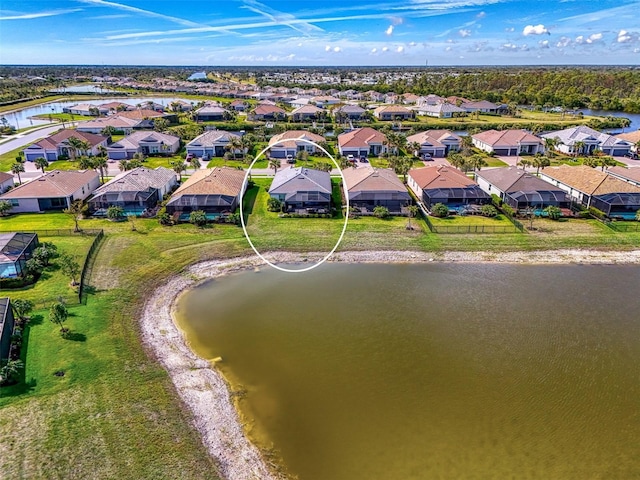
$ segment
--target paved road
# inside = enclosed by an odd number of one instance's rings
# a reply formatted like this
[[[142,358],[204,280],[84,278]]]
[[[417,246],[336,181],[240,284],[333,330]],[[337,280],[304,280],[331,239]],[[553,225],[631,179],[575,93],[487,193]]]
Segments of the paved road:
[[[28,145],[40,139],[45,137],[62,128],[61,124],[56,124],[52,126],[38,127],[34,130],[33,130],[13,135],[8,139],[4,139],[0,145],[0,155],[23,146]],[[65,123],[66,126],[69,123]]]

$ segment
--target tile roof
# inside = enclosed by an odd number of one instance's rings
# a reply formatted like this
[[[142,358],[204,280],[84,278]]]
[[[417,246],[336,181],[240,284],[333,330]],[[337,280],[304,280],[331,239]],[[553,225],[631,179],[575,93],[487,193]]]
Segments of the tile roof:
[[[27,183],[24,183],[1,196],[0,199],[40,198],[63,197],[68,197],[85,185],[98,178],[98,174],[95,170],[75,171],[64,171],[54,170],[43,175]]]
[[[512,146],[524,143],[533,143],[542,144],[542,140],[538,137],[529,133],[524,130],[504,130],[500,131],[494,130],[487,130],[489,131],[482,132],[472,135],[472,138],[477,139],[495,148],[499,148],[505,146]]]
[[[457,169],[446,165],[438,165],[415,169],[410,170],[408,174],[416,183],[422,189],[455,188],[462,188],[477,185],[474,181]]]
[[[297,140],[304,139],[317,143],[325,141],[323,136],[303,130],[291,130],[275,135],[270,139],[269,144],[270,147],[278,142],[277,148],[292,148],[296,147],[298,143]],[[299,142],[303,145],[309,145],[305,142]]]
[[[440,103],[438,104],[426,104],[419,107],[420,110],[428,112],[441,114],[442,113],[468,113],[465,109],[461,108],[449,103]]]
[[[563,165],[556,167],[547,167],[542,173],[547,176],[586,194],[591,195],[601,195],[611,193],[640,193],[640,188],[634,185],[599,170],[584,165],[574,166]]]
[[[608,174],[623,178],[636,183],[636,184],[640,184],[640,168],[628,168],[617,166],[613,166],[615,167],[610,167],[607,171]]]
[[[407,137],[407,143],[416,142],[421,144],[428,143],[434,146],[441,147],[445,146],[442,142],[446,140],[450,142],[461,142],[461,137],[448,130],[426,130]]]
[[[413,113],[412,111],[402,106],[398,105],[386,105],[378,107],[374,110],[374,114],[386,113],[395,114],[399,114],[404,115]]]
[[[358,168],[347,168],[342,171],[347,188],[349,192],[368,191],[386,191],[407,192],[405,186],[392,169],[376,169],[368,165],[365,166],[358,166]]]
[[[166,116],[164,113],[153,110],[147,109],[136,109],[136,110],[117,112],[114,116],[127,118],[137,120],[141,120],[149,118],[157,118]]]
[[[270,115],[279,114],[283,115],[287,112],[279,106],[263,103],[255,107],[252,113],[255,115]]]
[[[291,115],[302,114],[314,114],[322,112],[324,112],[324,110],[315,106],[315,105],[306,104],[301,106],[297,108],[291,112]]]
[[[483,178],[502,191],[508,193],[521,191],[525,192],[536,191],[561,191],[561,189],[541,179],[530,173],[514,167],[489,169],[476,172],[476,177]]]
[[[595,130],[585,125],[582,125],[562,130],[556,131],[541,135],[544,138],[559,138],[561,142],[566,145],[573,145],[577,142],[582,141],[597,141],[600,145],[609,146],[617,144],[626,145],[626,141],[618,137]]]
[[[197,146],[212,146],[216,144],[224,143],[228,143],[234,138],[241,138],[241,136],[234,133],[229,132],[221,130],[208,130],[203,133],[192,140],[186,145],[190,147]]]
[[[14,175],[6,172],[0,172],[0,184],[1,184],[8,181],[9,180],[14,180]]]
[[[138,125],[141,121],[133,119],[119,116],[118,114],[104,118],[100,118],[93,120],[79,122],[77,126],[78,129],[93,129],[98,128],[102,129],[108,126],[111,126],[117,129],[129,128],[133,128]]]
[[[180,140],[179,137],[154,131],[136,131],[109,146],[108,148],[116,148],[120,147],[125,148],[132,148],[137,149],[141,142],[162,142],[167,145],[173,145]]]
[[[294,193],[301,190],[306,191],[320,191],[326,193],[331,194],[332,190],[330,174],[319,170],[311,169],[304,167],[291,167],[286,169],[278,170],[269,189],[269,193]]]
[[[244,170],[227,167],[214,167],[216,168],[198,170],[187,179],[172,195],[172,199],[177,198],[183,195],[213,195],[217,194],[221,195],[236,196],[240,195],[244,181],[245,174]]]
[[[45,149],[57,149],[57,146],[64,142],[66,142],[69,138],[74,137],[87,142],[93,147],[105,141],[106,137],[96,134],[84,132],[73,129],[63,129],[33,144]]]
[[[635,143],[640,142],[640,130],[614,135],[618,138],[632,143],[633,144],[637,144]]]
[[[348,147],[363,147],[367,148],[372,144],[383,144],[386,140],[386,135],[370,127],[363,127],[338,135],[338,144],[343,148]]]
[[[109,192],[134,191],[144,191],[150,188],[159,189],[163,187],[168,183],[173,181],[176,177],[175,172],[164,167],[159,167],[152,169],[145,167],[137,167],[137,168],[124,172],[94,191],[94,198],[99,195]]]
[[[351,114],[363,114],[366,110],[363,108],[357,105],[352,105],[348,104],[340,107],[334,111],[339,112]]]

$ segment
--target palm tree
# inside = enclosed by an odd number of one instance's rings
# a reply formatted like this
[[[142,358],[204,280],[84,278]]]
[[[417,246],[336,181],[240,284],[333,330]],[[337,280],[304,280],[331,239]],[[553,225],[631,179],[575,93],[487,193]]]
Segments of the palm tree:
[[[88,170],[94,168],[94,163],[92,158],[86,156],[82,156],[79,161],[79,165],[78,165],[80,170]]]
[[[237,137],[233,136],[235,137],[232,137],[227,145],[232,153],[234,159],[236,158],[236,154],[239,149],[241,151],[241,155],[244,156],[243,144],[241,138]]]
[[[460,153],[465,156],[470,154],[472,150],[473,144],[473,140],[471,135],[467,135],[465,136],[461,136],[461,148]]]
[[[526,171],[526,167],[531,166],[533,162],[525,158],[523,158],[518,162],[516,166],[522,166],[524,171],[525,169]]]
[[[190,160],[191,167],[195,170],[197,170],[201,168],[201,163],[198,159],[199,158],[195,157]]]
[[[119,161],[119,167],[120,171],[127,171],[131,169],[129,165],[130,165],[129,161],[125,159]]]
[[[470,166],[472,167],[474,171],[476,170],[480,171],[482,167],[484,167],[488,166],[488,164],[482,155],[477,154],[473,155],[472,155],[469,161]]]
[[[19,183],[21,186],[21,180],[20,173],[24,173],[25,169],[23,164],[19,162],[15,162],[11,167],[11,173],[18,176]]]
[[[599,159],[600,165],[602,168],[603,173],[608,167],[617,165],[617,163],[613,157],[609,156],[604,156]]]
[[[540,154],[536,154],[533,159],[531,163],[535,168],[536,166],[536,173],[538,176],[540,169],[544,169],[545,167],[550,166],[550,159],[547,157]]]
[[[279,160],[275,158],[271,158],[269,161],[269,168],[273,168],[274,170],[274,176],[277,172],[277,171],[280,166],[280,160]]]
[[[35,166],[41,169],[43,174],[45,173],[45,169],[49,166],[49,163],[47,159],[43,157],[37,157],[34,162]]]
[[[580,153],[582,153],[582,149],[585,147],[585,142],[583,141],[576,141],[574,144],[574,154],[576,158]]]
[[[72,161],[75,161],[82,146],[83,141],[77,138],[77,137],[72,136],[67,139],[67,143],[69,146],[68,150]]]
[[[450,153],[447,158],[447,159],[452,166],[462,171],[466,171],[467,163],[465,158],[462,154],[458,153]]]
[[[104,183],[104,174],[108,167],[108,162],[107,157],[108,153],[107,148],[103,145],[98,145],[98,156],[94,160],[94,168],[98,169],[100,173],[101,177],[101,182]]]
[[[115,135],[117,131],[115,127],[109,125],[109,126],[104,127],[101,131],[101,135],[110,138],[114,135]]]
[[[172,168],[177,175],[179,182],[181,178],[181,173],[185,171],[186,169],[186,162],[181,159],[178,160],[170,162]]]
[[[554,155],[555,148],[559,145],[560,141],[561,140],[557,137],[553,137],[555,138],[546,138],[544,139],[545,145],[545,149],[546,153],[550,156]]]
[[[411,142],[407,144],[408,151],[409,150],[414,156],[418,157],[420,152],[421,144],[418,142]]]

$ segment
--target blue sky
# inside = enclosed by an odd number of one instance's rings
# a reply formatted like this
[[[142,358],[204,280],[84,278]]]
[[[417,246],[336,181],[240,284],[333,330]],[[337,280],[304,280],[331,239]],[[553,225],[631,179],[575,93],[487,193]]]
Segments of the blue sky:
[[[580,0],[390,0],[378,2],[367,0],[322,0],[317,2],[292,0],[2,0],[0,4],[0,64],[228,65],[426,65],[505,65],[540,64],[640,64],[640,1]]]

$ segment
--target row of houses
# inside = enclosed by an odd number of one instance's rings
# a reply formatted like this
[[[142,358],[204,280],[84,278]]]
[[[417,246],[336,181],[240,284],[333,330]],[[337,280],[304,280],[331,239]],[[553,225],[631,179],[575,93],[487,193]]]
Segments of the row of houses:
[[[488,169],[476,172],[474,180],[448,164],[409,170],[407,185],[428,209],[435,203],[443,203],[453,210],[489,203],[493,194],[517,211],[529,208],[543,209],[550,205],[568,209],[572,203],[597,208],[611,218],[632,219],[640,206],[640,169],[614,167],[605,172],[584,166],[570,166],[548,167],[538,176],[515,167]],[[68,208],[74,200],[88,200],[91,213],[104,212],[111,205],[121,206],[130,216],[151,213],[161,199],[173,192],[166,206],[167,212],[180,219],[194,210],[203,210],[212,217],[233,213],[237,207],[244,184],[245,172],[239,169],[223,167],[199,170],[175,190],[178,182],[173,171],[162,167],[154,169],[140,167],[123,173],[101,186],[96,171],[53,171],[1,195],[0,199],[10,202],[14,212],[40,212]],[[346,168],[343,173],[352,205],[370,211],[378,205],[386,206],[392,213],[400,213],[410,200],[405,186],[391,169],[375,169],[366,164],[357,164],[357,168]],[[327,208],[331,198],[331,185],[329,173],[303,167],[278,169],[269,193],[285,204],[286,209]]]

